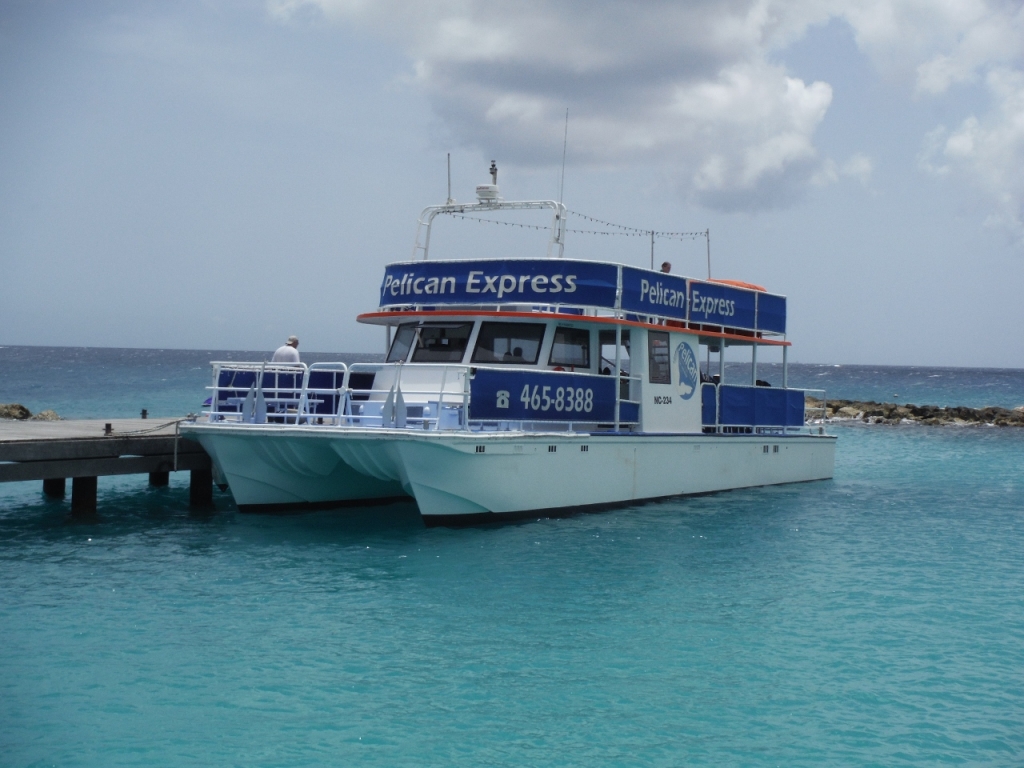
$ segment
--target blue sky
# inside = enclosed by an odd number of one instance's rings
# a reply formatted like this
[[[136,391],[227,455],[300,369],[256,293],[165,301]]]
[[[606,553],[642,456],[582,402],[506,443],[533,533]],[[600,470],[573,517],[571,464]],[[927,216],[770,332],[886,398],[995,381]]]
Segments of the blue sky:
[[[673,231],[710,230],[713,274],[760,283],[790,297],[790,336],[798,362],[1022,366],[1020,287],[1024,254],[1024,11],[1020,2],[924,0],[669,2],[436,2],[325,0],[58,3],[12,1],[0,10],[0,344],[272,349],[294,332],[309,351],[379,351],[383,332],[354,322],[356,313],[372,309],[385,264],[410,256],[418,211],[446,197],[445,154],[452,153],[453,196],[467,202],[495,158],[506,199],[553,198],[558,191],[565,109],[570,111],[565,201],[571,210],[631,226]],[[438,225],[433,255],[527,255],[544,253],[543,235],[445,220]],[[648,240],[569,234],[566,256],[647,264]],[[704,243],[663,240],[655,257],[672,261],[677,273],[704,276]]]

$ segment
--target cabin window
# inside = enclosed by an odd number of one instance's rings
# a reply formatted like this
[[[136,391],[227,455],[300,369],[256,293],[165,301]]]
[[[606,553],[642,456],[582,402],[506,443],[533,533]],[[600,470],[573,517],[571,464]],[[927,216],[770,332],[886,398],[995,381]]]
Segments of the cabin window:
[[[600,330],[599,334],[600,356],[600,372],[605,375],[611,375],[614,371],[615,367],[616,345],[615,347],[616,335],[615,330]],[[628,374],[630,370],[630,331],[624,328],[621,332],[621,346],[619,354],[621,371]]]
[[[649,379],[651,383],[666,384],[671,384],[671,372],[669,348],[669,332],[648,331],[649,371]]]
[[[453,323],[422,324],[418,329],[418,336],[412,358],[412,362],[433,363],[458,363],[462,361],[472,329],[472,323],[457,324]]]
[[[472,361],[478,363],[536,364],[545,330],[545,324],[505,323],[485,322],[481,325]]]
[[[390,363],[403,361],[407,359],[409,350],[414,342],[416,330],[416,324],[404,324],[399,326],[387,357],[386,362]]]
[[[557,365],[590,368],[590,330],[564,327],[556,327],[549,361],[549,365]]]

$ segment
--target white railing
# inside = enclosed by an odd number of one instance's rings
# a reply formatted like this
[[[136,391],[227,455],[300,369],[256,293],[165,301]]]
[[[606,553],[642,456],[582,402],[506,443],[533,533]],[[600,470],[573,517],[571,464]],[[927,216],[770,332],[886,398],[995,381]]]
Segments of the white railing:
[[[820,406],[809,406],[805,404],[805,422],[808,424],[825,424],[827,419],[827,405],[824,389],[805,389],[805,402],[808,395],[820,402]],[[818,414],[815,416],[810,414]]]
[[[510,371],[506,366],[471,366],[460,364],[428,364],[322,363],[306,364],[242,363],[215,361],[209,409],[202,412],[210,422],[339,426],[437,430],[572,430],[584,426],[596,429],[598,422],[579,420],[502,420],[470,418],[471,379],[476,369]],[[641,376],[621,376],[615,406],[625,403],[639,407],[639,399],[630,399],[628,382],[637,381],[635,391],[639,392]],[[373,387],[379,373],[388,368],[395,372],[389,387]],[[425,371],[436,384],[426,386],[407,379],[422,379]],[[374,376],[374,382],[358,382],[359,374]],[[636,424],[636,419],[620,418],[622,424]],[[529,371],[543,375],[546,371]]]

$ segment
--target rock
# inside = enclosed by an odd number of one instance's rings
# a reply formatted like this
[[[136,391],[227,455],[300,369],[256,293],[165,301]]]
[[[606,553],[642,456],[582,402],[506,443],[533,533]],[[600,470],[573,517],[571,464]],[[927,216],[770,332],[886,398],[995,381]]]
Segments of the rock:
[[[857,408],[850,406],[843,406],[836,412],[839,416],[847,418],[860,418],[861,412]]]
[[[0,404],[0,419],[10,419],[25,420],[31,418],[32,414],[27,408],[19,404]]]
[[[30,417],[31,420],[48,421],[54,421],[61,420],[61,418],[54,410],[48,409],[36,414]]]

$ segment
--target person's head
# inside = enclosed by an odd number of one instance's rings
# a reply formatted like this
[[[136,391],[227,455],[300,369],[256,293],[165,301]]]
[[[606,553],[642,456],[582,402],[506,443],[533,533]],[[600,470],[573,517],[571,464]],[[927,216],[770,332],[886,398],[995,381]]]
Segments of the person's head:
[[[286,345],[295,348],[299,347],[299,340],[297,336],[292,335],[288,337]]]
[[[661,273],[670,273],[671,269],[671,265],[669,261],[664,261],[661,266]]]

